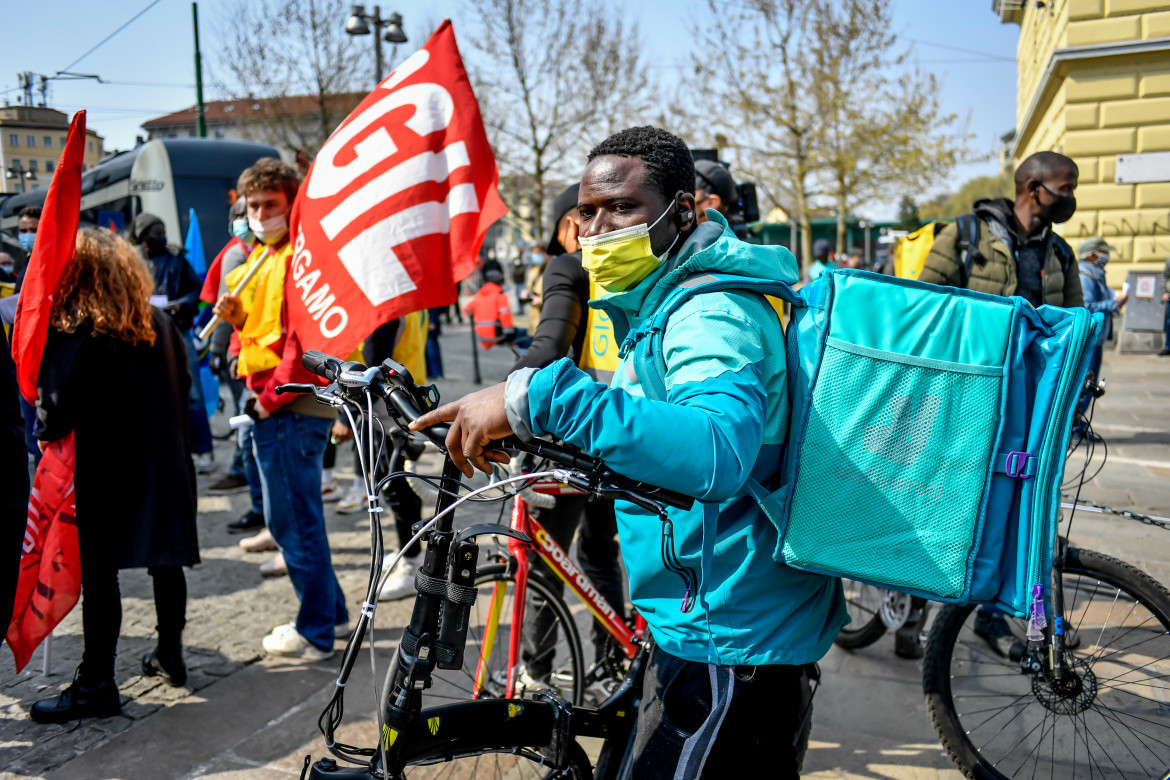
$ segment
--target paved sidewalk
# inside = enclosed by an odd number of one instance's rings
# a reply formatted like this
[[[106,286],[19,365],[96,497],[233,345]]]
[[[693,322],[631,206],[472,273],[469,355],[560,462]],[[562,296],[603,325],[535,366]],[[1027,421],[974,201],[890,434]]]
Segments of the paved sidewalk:
[[[0,778],[296,778],[307,752],[319,758],[325,750],[315,722],[333,688],[337,663],[294,664],[262,657],[259,640],[274,626],[294,617],[296,602],[287,578],[262,580],[256,567],[266,556],[244,554],[223,526],[245,510],[246,496],[210,497],[205,487],[219,475],[201,479],[199,529],[203,563],[187,572],[190,598],[185,639],[190,676],[188,688],[173,689],[139,673],[139,658],[153,647],[154,615],[149,578],[143,570],[122,574],[124,616],[116,676],[124,699],[123,716],[56,726],[34,725],[26,715],[31,703],[68,685],[81,654],[80,610],[75,610],[54,633],[51,674],[41,676],[41,650],[22,673],[15,673],[9,652],[0,652]],[[896,659],[889,635],[871,647],[851,654],[834,648],[823,662],[824,682],[817,696],[813,743],[804,769],[811,778],[958,778],[935,738],[921,695],[921,664]],[[1109,441],[1109,464],[1082,492],[1084,499],[1170,517],[1170,358],[1107,355],[1108,393],[1100,402],[1094,425]],[[1072,535],[1079,543],[1132,561],[1162,581],[1170,581],[1170,531],[1124,519],[1077,512]],[[326,514],[335,567],[352,606],[361,600],[368,570],[369,528],[364,515],[340,515],[331,503]],[[369,744],[375,740],[369,662],[364,651],[348,687],[344,740]],[[375,645],[382,674],[412,603],[408,600],[380,605]],[[444,360],[448,376],[471,376],[467,327],[453,326],[444,335]],[[485,384],[502,380],[512,359],[498,348],[480,356]],[[453,399],[475,388],[468,380],[439,380],[442,396]],[[464,520],[494,519],[499,508],[481,506]],[[218,443],[218,464],[229,461],[228,444]],[[338,467],[349,467],[349,454],[340,455]]]

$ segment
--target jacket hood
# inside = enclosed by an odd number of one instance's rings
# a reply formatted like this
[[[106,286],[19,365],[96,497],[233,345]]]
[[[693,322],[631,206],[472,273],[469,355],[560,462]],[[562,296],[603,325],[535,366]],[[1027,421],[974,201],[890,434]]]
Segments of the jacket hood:
[[[631,315],[646,316],[653,312],[670,291],[685,278],[703,272],[727,273],[793,284],[799,279],[795,257],[787,248],[776,245],[765,246],[747,243],[737,238],[724,217],[710,208],[706,213],[708,220],[697,227],[676,254],[663,263],[644,280],[629,290],[608,295],[590,305],[605,304],[605,308],[616,307]]]
[[[976,216],[986,220],[994,220],[1014,233],[1014,222],[1013,218],[1014,202],[1007,198],[990,198],[976,200],[973,205],[972,210]]]

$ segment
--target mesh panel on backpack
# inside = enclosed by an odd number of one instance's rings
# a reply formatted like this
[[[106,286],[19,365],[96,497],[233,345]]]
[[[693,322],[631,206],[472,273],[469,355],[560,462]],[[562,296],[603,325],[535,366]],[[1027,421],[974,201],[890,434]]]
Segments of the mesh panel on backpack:
[[[818,371],[805,438],[800,446],[800,467],[783,548],[785,560],[798,566],[839,572],[844,576],[882,581],[949,598],[963,597],[967,585],[968,563],[979,534],[980,508],[998,425],[1000,375],[998,369],[917,360],[856,348],[831,338]]]

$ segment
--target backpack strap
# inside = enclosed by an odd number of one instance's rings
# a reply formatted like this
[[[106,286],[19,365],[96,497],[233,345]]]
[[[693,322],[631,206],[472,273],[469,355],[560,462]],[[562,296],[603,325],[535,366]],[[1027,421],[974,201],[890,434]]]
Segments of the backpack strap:
[[[1054,251],[1061,265],[1062,271],[1067,277],[1070,265],[1074,263],[1074,254],[1070,245],[1060,236],[1053,232],[1050,233]]]
[[[980,221],[976,215],[972,213],[959,216],[956,220],[958,235],[956,245],[959,252],[960,268],[961,273],[960,286],[966,289],[970,276],[971,267],[975,263],[983,264],[985,260],[978,248],[980,236]]]
[[[630,355],[630,361],[647,398],[661,401],[668,400],[665,380],[667,369],[664,356],[663,338],[669,316],[696,294],[728,290],[743,290],[780,298],[798,307],[806,304],[786,283],[736,275],[715,273],[702,273],[685,278],[668,295],[655,313],[627,335],[618,354],[624,358]]]

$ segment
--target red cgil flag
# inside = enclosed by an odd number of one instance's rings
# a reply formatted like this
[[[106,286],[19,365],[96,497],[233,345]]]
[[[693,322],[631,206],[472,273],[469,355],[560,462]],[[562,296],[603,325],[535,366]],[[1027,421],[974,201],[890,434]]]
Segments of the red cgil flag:
[[[80,593],[80,567],[74,496],[75,453],[73,433],[49,445],[38,466],[30,499],[13,613],[5,638],[13,653],[18,671],[26,665],[34,650],[76,604]],[[84,110],[74,115],[65,146],[46,195],[31,256],[26,271],[15,319],[12,350],[21,394],[31,403],[36,402],[38,378],[54,300],[63,274],[73,257],[80,211],[81,176],[86,135]]]
[[[18,673],[27,664],[35,649],[77,603],[81,587],[79,544],[75,513],[74,479],[75,467],[74,435],[70,433],[66,438],[51,443],[39,463],[30,497],[13,613],[5,638],[12,652]]]
[[[497,192],[498,172],[476,100],[459,52],[450,20],[444,21],[421,49],[398,66],[331,135],[318,154],[297,196],[290,223],[295,248],[286,279],[285,299],[291,325],[304,347],[346,356],[379,325],[413,311],[448,305],[457,299],[457,283],[470,274],[487,229],[507,211]]]
[[[74,115],[65,146],[48,190],[40,218],[34,247],[27,266],[15,317],[12,350],[21,393],[30,404],[36,402],[38,376],[52,308],[62,274],[73,257],[80,212],[81,179],[86,136],[85,110]]]

